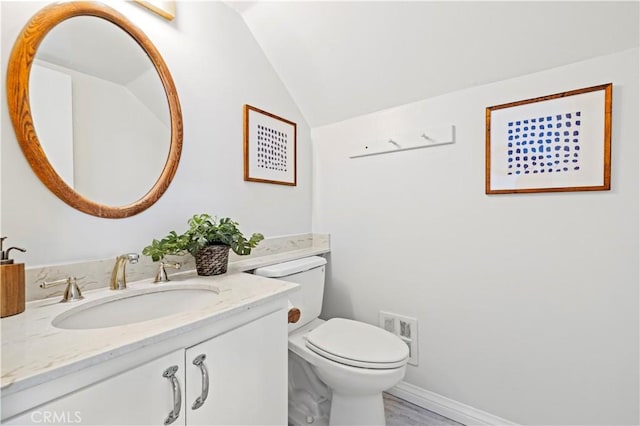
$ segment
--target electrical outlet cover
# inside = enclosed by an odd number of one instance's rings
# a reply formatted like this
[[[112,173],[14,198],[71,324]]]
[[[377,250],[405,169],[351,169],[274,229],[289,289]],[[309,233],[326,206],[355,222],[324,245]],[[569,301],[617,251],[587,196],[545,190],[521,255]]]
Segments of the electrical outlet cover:
[[[379,315],[379,323],[380,327],[395,334],[408,345],[410,352],[410,357],[407,364],[418,366],[418,325],[417,320],[418,319],[380,310]]]
[[[412,331],[411,322],[400,319],[399,321],[400,329],[400,336],[409,339],[413,338],[412,337]]]
[[[379,327],[385,329],[385,330],[397,335],[398,333],[398,328],[397,321],[393,314],[387,312],[381,311],[379,313]]]

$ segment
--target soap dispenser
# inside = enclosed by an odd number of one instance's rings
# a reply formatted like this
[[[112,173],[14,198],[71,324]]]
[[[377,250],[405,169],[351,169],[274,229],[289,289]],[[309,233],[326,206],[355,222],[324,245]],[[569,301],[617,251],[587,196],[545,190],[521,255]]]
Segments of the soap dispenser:
[[[25,253],[27,250],[16,247],[12,247],[4,251],[2,247],[6,236],[0,239],[0,317],[5,317],[18,314],[25,310],[25,272],[24,263],[14,263],[14,260],[9,258],[10,251],[15,249]]]

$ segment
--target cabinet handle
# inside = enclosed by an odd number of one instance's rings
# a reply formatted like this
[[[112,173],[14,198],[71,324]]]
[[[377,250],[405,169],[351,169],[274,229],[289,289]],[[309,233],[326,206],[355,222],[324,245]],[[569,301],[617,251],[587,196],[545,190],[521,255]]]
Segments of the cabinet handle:
[[[178,380],[175,375],[178,369],[177,364],[168,368],[164,371],[162,375],[166,378],[170,380],[172,385],[173,393],[174,408],[168,415],[164,422],[164,425],[168,425],[174,422],[179,416],[181,408],[181,394],[180,385]]]
[[[202,389],[201,394],[194,402],[191,409],[195,410],[201,407],[204,403],[207,398],[208,394],[209,386],[209,378],[208,371],[204,362],[206,358],[206,354],[200,354],[193,360],[193,364],[199,367],[202,375]]]

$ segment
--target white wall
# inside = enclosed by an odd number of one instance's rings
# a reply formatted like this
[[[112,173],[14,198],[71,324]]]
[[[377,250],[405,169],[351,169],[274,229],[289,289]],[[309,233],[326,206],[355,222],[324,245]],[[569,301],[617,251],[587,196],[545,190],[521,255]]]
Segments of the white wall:
[[[114,206],[126,205],[143,197],[153,186],[164,167],[168,156],[171,133],[169,121],[163,121],[125,86],[101,78],[78,72],[72,72],[73,84],[73,98],[75,189],[81,194],[95,201]],[[159,79],[156,75],[157,84],[156,88],[160,93],[164,93]],[[165,98],[163,108],[169,113]]]
[[[47,153],[48,160],[56,169],[60,177],[70,186],[74,185],[73,119],[72,78],[67,74],[48,67],[46,62],[35,60],[31,67],[30,86],[30,98],[31,112],[34,122],[38,122],[38,132],[43,150]]]
[[[314,129],[314,232],[332,232],[332,250],[323,317],[344,316],[377,324],[380,309],[418,318],[420,357],[418,367],[408,366],[406,382],[521,424],[550,425],[587,424],[639,424],[638,368],[639,152],[638,49],[627,51],[509,80],[464,90]],[[613,81],[612,191],[487,196],[484,192],[485,152],[485,107],[585,87]],[[456,124],[456,144],[349,160],[359,145],[444,122]]]
[[[155,68],[151,67],[133,80],[128,82],[126,86],[129,90],[137,98],[163,123],[170,129],[170,119],[169,110],[166,105],[167,101],[162,89],[162,84]]]
[[[108,220],[90,216],[70,208],[46,189],[35,176],[21,152],[11,125],[6,106],[6,87],[2,83],[1,151],[1,233],[10,237],[9,243],[28,248],[28,253],[17,258],[26,262],[27,267],[109,257],[129,251],[138,252],[154,238],[164,236],[170,229],[185,230],[187,218],[196,213],[206,212],[236,219],[245,233],[260,232],[268,236],[309,232],[311,228],[311,157],[309,127],[240,17],[225,4],[217,2],[178,2],[176,20],[169,22],[130,2],[114,2],[108,2],[148,35],[163,56],[174,78],[182,107],[184,123],[184,146],[179,168],[172,184],[160,201],[143,213],[127,219]],[[298,123],[298,187],[289,187],[243,181],[243,148],[242,107],[245,102]],[[4,2],[0,2],[2,71],[6,70],[9,53],[18,33],[28,20],[45,2]]]

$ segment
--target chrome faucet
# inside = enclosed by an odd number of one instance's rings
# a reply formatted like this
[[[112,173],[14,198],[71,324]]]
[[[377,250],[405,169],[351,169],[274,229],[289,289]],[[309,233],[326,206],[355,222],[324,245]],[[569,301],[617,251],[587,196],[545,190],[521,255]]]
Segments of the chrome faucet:
[[[110,283],[110,288],[113,290],[122,290],[127,288],[126,279],[126,263],[136,264],[139,259],[139,254],[135,253],[129,253],[121,255],[116,258],[116,262],[112,271]]]

